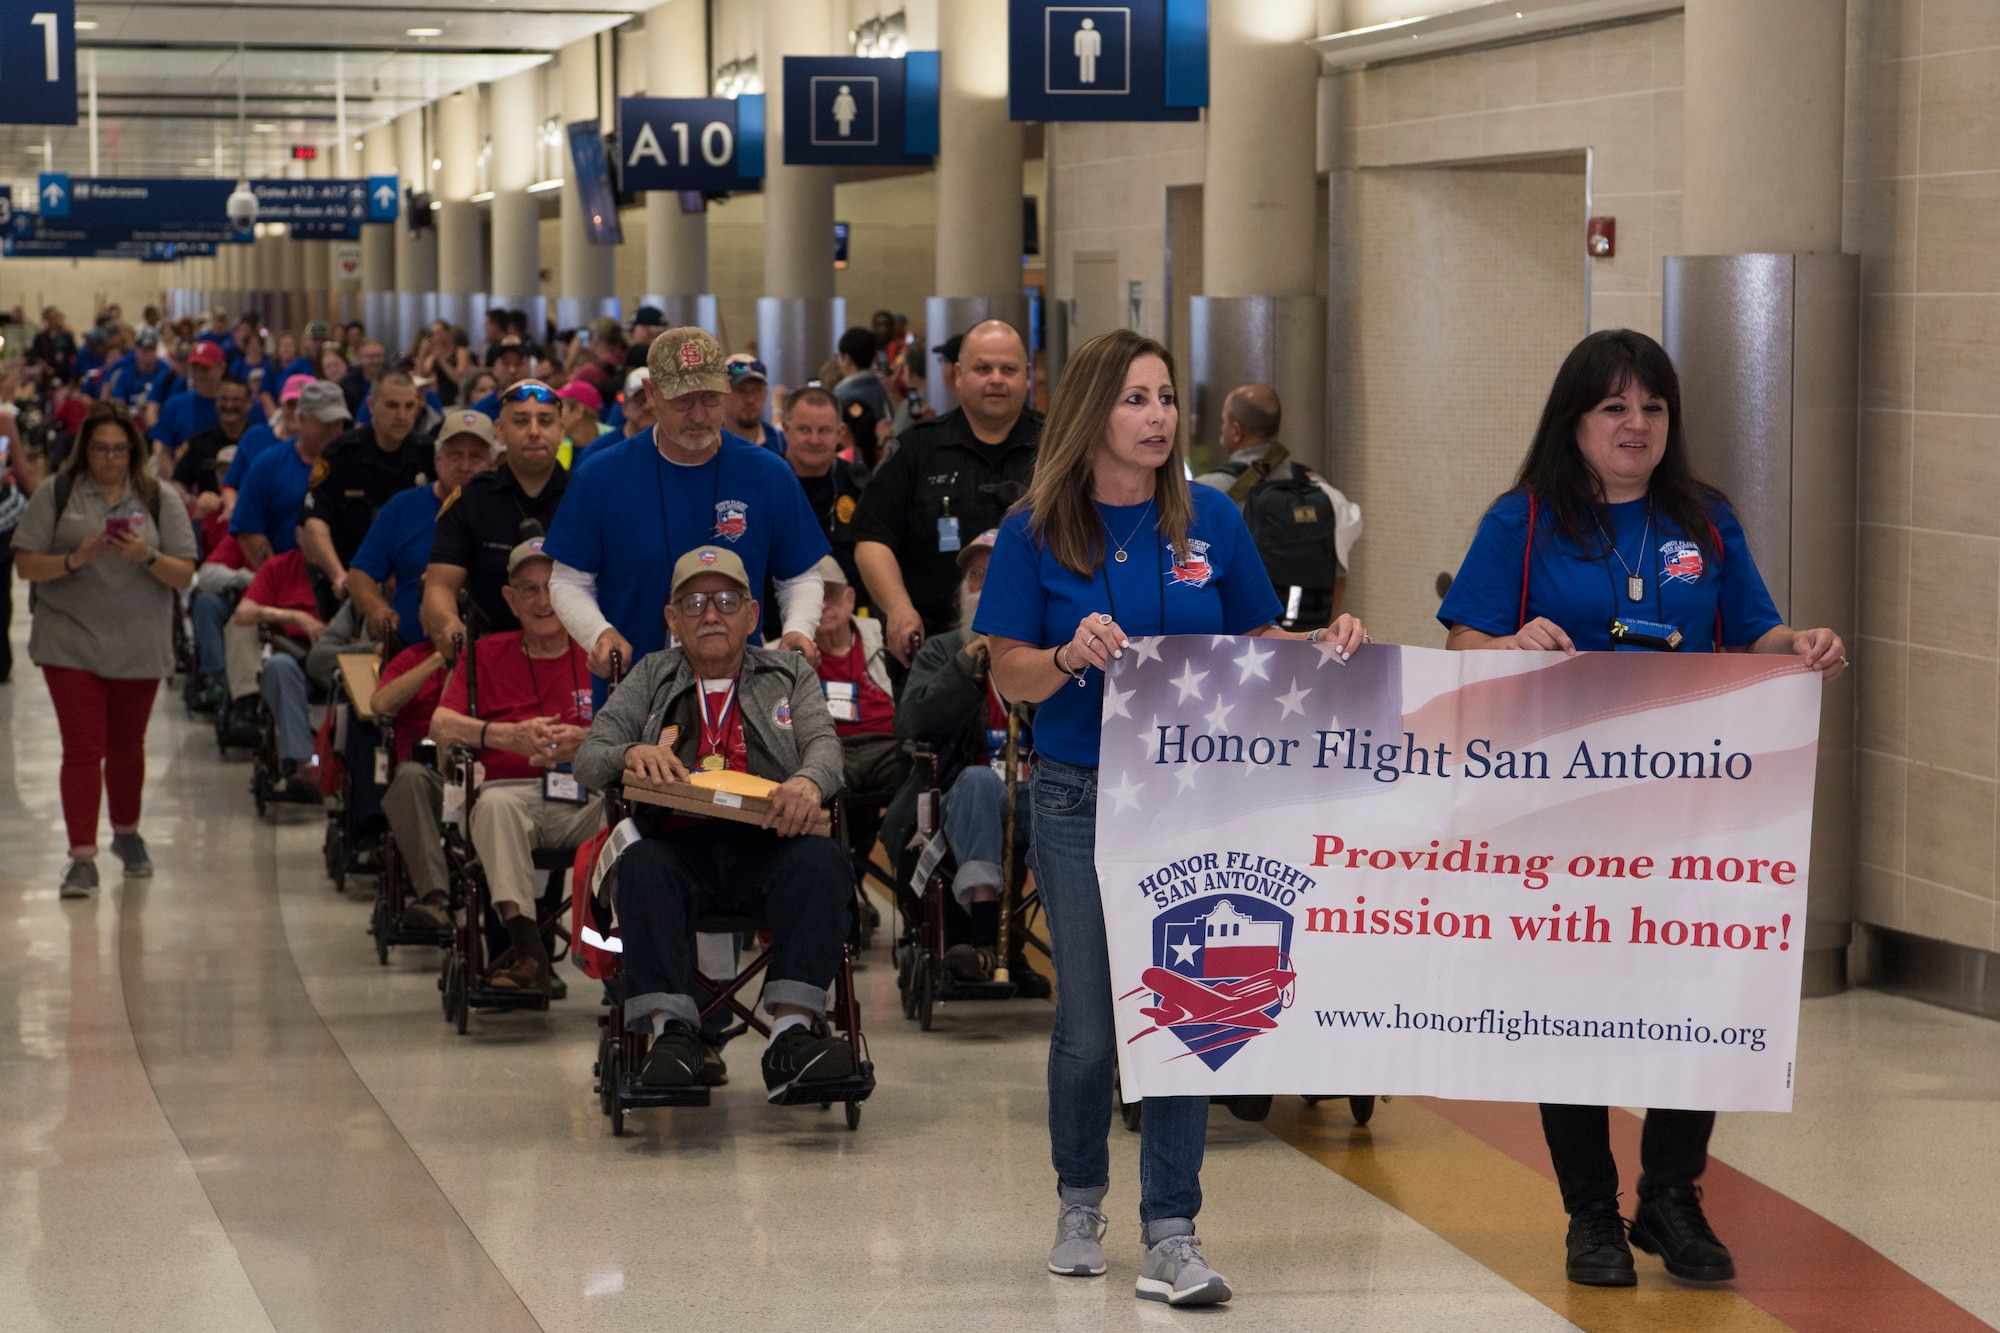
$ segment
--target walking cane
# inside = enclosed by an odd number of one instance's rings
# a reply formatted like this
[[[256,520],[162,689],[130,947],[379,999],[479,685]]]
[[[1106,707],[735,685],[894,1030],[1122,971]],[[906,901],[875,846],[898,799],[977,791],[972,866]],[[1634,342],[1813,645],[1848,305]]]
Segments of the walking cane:
[[[1011,705],[1008,712],[1006,739],[1003,749],[1004,779],[1007,801],[1003,823],[1002,876],[998,930],[997,958],[994,979],[999,982],[1011,981],[1009,966],[1014,855],[1015,807],[1018,779],[1020,715]]]

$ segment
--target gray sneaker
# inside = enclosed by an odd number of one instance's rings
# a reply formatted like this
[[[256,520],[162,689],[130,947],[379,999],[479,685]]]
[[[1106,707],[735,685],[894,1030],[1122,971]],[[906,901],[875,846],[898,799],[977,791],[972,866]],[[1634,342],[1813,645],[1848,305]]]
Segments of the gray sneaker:
[[[1061,1275],[1080,1276],[1098,1276],[1106,1273],[1106,1261],[1101,1239],[1107,1225],[1106,1215],[1095,1206],[1085,1203],[1066,1203],[1060,1207],[1057,1239],[1052,1249],[1048,1265],[1051,1272]]]
[[[111,840],[110,849],[123,863],[124,875],[128,878],[149,878],[155,873],[144,840],[138,833],[115,833]]]
[[[1176,1307],[1226,1303],[1233,1295],[1228,1280],[1208,1267],[1200,1251],[1198,1236],[1184,1234],[1166,1237],[1145,1251],[1135,1293],[1139,1298],[1166,1302]]]
[[[59,896],[64,899],[81,899],[90,897],[99,886],[99,876],[94,860],[75,858],[68,863],[59,888]]]

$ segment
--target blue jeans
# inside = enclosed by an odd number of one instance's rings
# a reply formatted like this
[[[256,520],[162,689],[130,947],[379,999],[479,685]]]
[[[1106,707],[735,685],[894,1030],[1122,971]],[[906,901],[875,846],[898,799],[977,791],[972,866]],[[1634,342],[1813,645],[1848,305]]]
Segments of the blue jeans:
[[[952,885],[954,895],[962,906],[971,901],[973,890],[982,887],[998,889],[1002,882],[1002,861],[1007,801],[1005,779],[986,764],[974,764],[963,769],[943,797],[943,830],[958,866]],[[1022,850],[1029,845],[1030,802],[1025,791],[1016,790],[1015,847]]]
[[[204,678],[221,677],[225,671],[226,657],[223,629],[233,610],[232,604],[222,596],[209,591],[197,591],[194,595],[190,612],[196,644],[199,675]]]
[[[1108,1186],[1110,1129],[1116,1054],[1112,988],[1105,927],[1094,857],[1097,770],[1037,757],[1032,782],[1034,840],[1030,856],[1049,924],[1059,989],[1048,1067],[1050,1137],[1060,1196],[1066,1202],[1098,1202]],[[1198,1097],[1145,1097],[1143,1107],[1140,1178],[1142,1241],[1148,1246],[1174,1234],[1192,1234],[1201,1203],[1200,1170],[1204,1154],[1209,1100]]]
[[[274,717],[279,759],[288,762],[306,762],[313,756],[315,738],[310,715],[307,677],[300,662],[281,651],[275,651],[263,665],[260,678],[261,692]]]

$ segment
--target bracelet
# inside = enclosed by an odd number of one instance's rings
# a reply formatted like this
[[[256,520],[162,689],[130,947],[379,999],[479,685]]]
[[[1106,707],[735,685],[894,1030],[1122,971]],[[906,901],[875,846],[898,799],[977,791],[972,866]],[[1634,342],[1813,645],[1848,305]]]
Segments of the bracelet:
[[[1069,644],[1065,642],[1054,649],[1052,656],[1053,663],[1067,676],[1073,677],[1075,673],[1067,664],[1065,660],[1065,653]]]
[[[480,734],[478,748],[482,749],[487,748],[487,733],[490,726],[490,722],[483,722]]]
[[[1307,632],[1304,642],[1313,643],[1318,642],[1319,637],[1323,631],[1323,627]]]
[[[74,553],[65,553],[62,562],[63,570],[65,575],[70,575],[77,571],[70,565],[70,555]]]
[[[148,558],[144,563],[144,567],[150,569],[153,567],[158,558],[160,553],[157,548],[152,548]]]

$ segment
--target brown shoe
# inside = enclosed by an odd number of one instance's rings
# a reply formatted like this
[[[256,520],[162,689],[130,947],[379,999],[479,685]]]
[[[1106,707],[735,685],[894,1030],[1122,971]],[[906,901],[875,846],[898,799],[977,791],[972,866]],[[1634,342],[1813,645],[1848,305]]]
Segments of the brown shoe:
[[[515,957],[504,966],[496,969],[489,975],[488,984],[494,988],[549,994],[549,978],[547,968],[538,957]]]
[[[451,929],[454,923],[450,915],[442,905],[424,901],[407,904],[400,925],[407,930],[434,930],[443,931]]]

